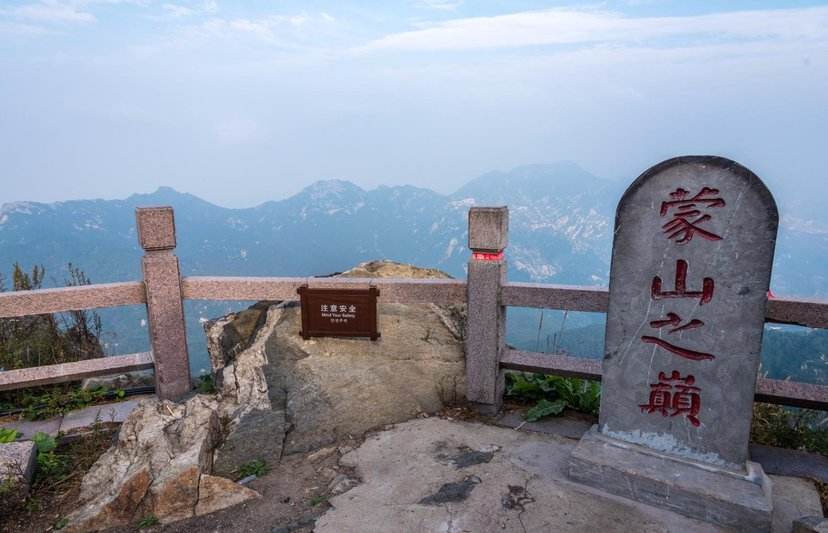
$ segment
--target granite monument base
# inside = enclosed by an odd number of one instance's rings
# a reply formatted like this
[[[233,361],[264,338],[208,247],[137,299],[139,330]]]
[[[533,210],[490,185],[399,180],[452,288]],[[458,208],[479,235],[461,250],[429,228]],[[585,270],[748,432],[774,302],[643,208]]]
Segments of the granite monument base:
[[[759,464],[748,461],[743,472],[736,472],[711,465],[675,457],[603,435],[594,426],[581,440],[569,458],[568,475],[572,480],[620,496],[673,511],[694,518],[744,531],[770,532],[772,519],[771,482]]]

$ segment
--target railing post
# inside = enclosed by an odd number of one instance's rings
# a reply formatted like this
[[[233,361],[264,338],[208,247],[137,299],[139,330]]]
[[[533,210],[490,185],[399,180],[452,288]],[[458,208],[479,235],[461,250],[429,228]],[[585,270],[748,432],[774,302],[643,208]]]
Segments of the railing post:
[[[172,207],[152,207],[148,208],[136,208],[136,218],[140,245],[145,252],[141,262],[146,294],[149,331],[155,367],[156,393],[160,399],[178,400],[191,389],[191,385],[182,300],[181,281],[178,258],[173,254],[176,244],[174,216]]]
[[[477,404],[481,412],[493,414],[501,407],[504,384],[503,372],[499,368],[500,357],[505,345],[505,307],[501,305],[500,295],[501,287],[505,281],[507,267],[503,252],[507,245],[508,235],[508,209],[504,207],[472,207],[469,212],[469,247],[473,254],[468,264],[467,287],[467,308],[468,312],[466,342],[466,377],[467,399]]]

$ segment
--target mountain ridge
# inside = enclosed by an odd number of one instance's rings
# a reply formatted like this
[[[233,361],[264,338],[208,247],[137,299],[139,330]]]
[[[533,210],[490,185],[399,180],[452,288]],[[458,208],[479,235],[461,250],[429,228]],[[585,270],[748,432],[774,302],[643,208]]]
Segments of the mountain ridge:
[[[608,285],[614,211],[623,189],[617,182],[596,177],[576,165],[566,162],[548,165],[528,165],[481,175],[449,195],[410,185],[382,186],[366,190],[346,180],[319,180],[286,199],[265,201],[254,207],[228,208],[168,187],[115,200],[74,200],[54,203],[12,202],[0,206],[0,272],[8,272],[16,261],[28,269],[37,264],[47,267],[47,285],[60,286],[69,261],[81,268],[94,283],[140,279],[140,250],[135,229],[134,207],[167,204],[175,208],[181,275],[282,276],[312,276],[340,272],[366,261],[385,259],[439,269],[462,279],[467,263],[467,208],[476,205],[508,205],[510,210],[510,244],[506,250],[510,280],[597,286]],[[828,297],[828,281],[823,265],[828,253],[828,235],[813,230],[820,226],[798,220],[796,226],[781,225],[772,285],[775,294]],[[105,326],[115,332],[111,352],[146,350],[145,312],[139,307],[129,310],[102,310]],[[189,337],[192,345],[204,345],[199,322],[237,308],[239,304],[186,302]],[[576,328],[594,323],[595,318],[570,316],[567,324]],[[530,316],[525,311],[510,309],[510,317]]]

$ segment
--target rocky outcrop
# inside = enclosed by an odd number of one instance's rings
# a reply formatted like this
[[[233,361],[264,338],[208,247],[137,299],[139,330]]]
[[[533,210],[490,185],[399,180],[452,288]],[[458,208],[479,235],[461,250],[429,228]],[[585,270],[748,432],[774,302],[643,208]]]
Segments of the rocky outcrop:
[[[424,412],[433,412],[464,396],[463,307],[440,307],[432,305],[379,304],[379,326],[383,336],[378,340],[320,338],[305,340],[299,336],[301,314],[297,303],[261,302],[244,311],[216,320],[207,327],[208,343],[219,394],[197,395],[180,404],[156,400],[143,400],[122,425],[116,444],[100,457],[83,479],[78,509],[69,516],[68,531],[91,531],[134,523],[142,517],[154,514],[163,524],[211,512],[259,497],[258,493],[226,478],[236,476],[241,465],[259,459],[272,465],[278,463],[284,453],[304,452],[386,424],[403,421]],[[447,277],[444,273],[388,262],[363,263],[344,276]],[[338,493],[349,489],[355,481],[344,476],[331,482],[331,491]]]
[[[213,511],[258,496],[255,492],[229,480],[218,481],[211,475],[213,451],[220,438],[219,404],[216,399],[199,395],[182,404],[155,400],[144,400],[127,419],[121,428],[116,445],[101,456],[84,478],[81,487],[79,508],[69,516],[70,525],[68,531],[91,531],[117,526],[133,524],[143,516],[153,515],[165,523]]]
[[[326,445],[348,435],[358,435],[376,427],[409,419],[421,413],[435,411],[464,396],[463,311],[460,306],[379,304],[379,326],[382,336],[378,341],[343,338],[317,338],[305,340],[298,334],[301,328],[300,307],[293,303],[280,303],[267,306],[261,305],[217,321],[208,329],[208,345],[224,398],[222,415],[231,421],[227,438],[215,457],[215,471],[225,475],[253,457],[276,462],[282,454],[306,451]],[[364,264],[341,275],[361,277],[449,277],[442,272],[389,262],[373,262]],[[254,331],[244,328],[250,336],[239,335],[239,322],[261,325]]]

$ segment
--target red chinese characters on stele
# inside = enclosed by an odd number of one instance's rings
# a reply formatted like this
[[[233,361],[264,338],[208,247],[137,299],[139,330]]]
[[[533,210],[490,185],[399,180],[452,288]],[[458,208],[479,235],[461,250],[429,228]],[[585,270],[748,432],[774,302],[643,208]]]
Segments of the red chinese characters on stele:
[[[717,196],[720,190],[708,187],[703,187],[698,193],[690,198],[689,191],[682,188],[678,188],[670,194],[670,200],[662,202],[660,212],[662,217],[672,213],[672,218],[662,226],[663,233],[679,244],[690,242],[695,235],[707,240],[714,241],[722,240],[722,237],[706,229],[701,225],[712,218],[710,214],[702,212],[702,209],[720,208],[726,205],[725,201]]]
[[[700,427],[700,421],[698,417],[701,405],[700,388],[695,386],[695,377],[689,374],[685,377],[681,377],[679,371],[673,370],[668,378],[664,372],[659,372],[658,382],[650,385],[649,403],[639,405],[643,412],[653,413],[657,412],[666,417],[672,417],[684,414],[693,426]]]
[[[675,291],[662,291],[662,279],[657,276],[653,279],[651,287],[651,296],[653,300],[672,298],[691,298],[698,299],[700,306],[711,301],[714,295],[715,283],[712,278],[703,278],[702,291],[692,291],[687,289],[687,276],[688,264],[685,260],[679,259],[676,264]],[[690,360],[697,361],[715,359],[714,355],[681,347],[659,337],[649,335],[645,335],[640,338],[643,342],[656,345],[676,355]],[[682,318],[674,312],[669,312],[666,318],[650,321],[650,327],[660,329],[671,326],[667,331],[668,335],[697,328],[704,326],[704,322],[699,319],[693,319],[686,323],[682,324]]]
[[[670,215],[671,219],[660,227],[664,235],[678,245],[686,245],[696,236],[707,241],[720,241],[723,237],[711,231],[706,223],[712,219],[709,209],[726,207],[726,201],[719,196],[719,189],[704,187],[692,197],[689,191],[679,187],[669,195],[670,199],[662,202],[659,214],[663,217]],[[700,426],[699,414],[701,406],[700,388],[694,385],[696,379],[691,373],[682,378],[678,370],[672,370],[669,377],[663,371],[659,373],[659,381],[650,385],[649,402],[639,406],[643,412],[660,414],[665,417],[684,415],[694,427]],[[682,347],[671,341],[670,336],[705,327],[705,322],[698,318],[683,319],[679,314],[671,311],[664,316],[649,322],[649,327],[666,333],[667,339],[654,335],[643,335],[640,341],[653,345],[681,358],[696,362],[716,359],[714,354]],[[703,276],[700,290],[688,290],[688,261],[678,258],[676,265],[674,290],[664,290],[662,278],[657,275],[653,278],[650,289],[651,299],[655,300],[696,298],[700,307],[712,301],[715,290],[715,282],[713,278]]]

